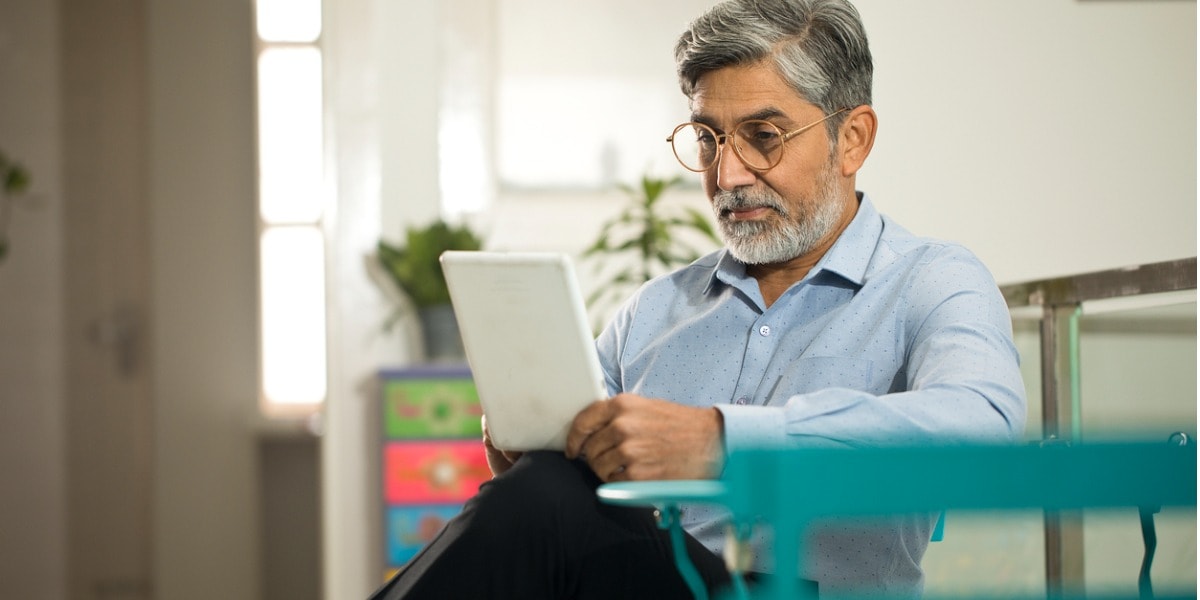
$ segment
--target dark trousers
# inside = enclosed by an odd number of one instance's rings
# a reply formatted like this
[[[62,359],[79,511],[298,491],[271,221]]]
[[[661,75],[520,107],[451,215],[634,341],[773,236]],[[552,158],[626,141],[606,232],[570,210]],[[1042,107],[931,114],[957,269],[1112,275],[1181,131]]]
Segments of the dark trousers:
[[[658,528],[652,510],[608,505],[598,501],[595,491],[600,481],[585,463],[567,460],[560,452],[526,453],[507,473],[481,486],[478,494],[467,502],[463,510],[405,568],[372,596],[372,600],[419,599],[575,599],[692,598],[675,567],[667,534]],[[687,551],[711,591],[723,588],[731,582],[722,560],[693,538],[686,535]]]

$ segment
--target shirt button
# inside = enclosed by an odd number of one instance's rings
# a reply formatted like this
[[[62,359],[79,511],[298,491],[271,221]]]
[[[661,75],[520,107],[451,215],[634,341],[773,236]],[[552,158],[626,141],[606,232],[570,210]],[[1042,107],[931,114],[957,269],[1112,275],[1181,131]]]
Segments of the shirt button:
[[[762,325],[759,329],[760,335],[765,337],[770,335],[771,331],[770,327],[767,325]]]
[[[739,405],[743,405],[747,404],[748,400],[746,397],[741,397],[736,400],[736,404]]]

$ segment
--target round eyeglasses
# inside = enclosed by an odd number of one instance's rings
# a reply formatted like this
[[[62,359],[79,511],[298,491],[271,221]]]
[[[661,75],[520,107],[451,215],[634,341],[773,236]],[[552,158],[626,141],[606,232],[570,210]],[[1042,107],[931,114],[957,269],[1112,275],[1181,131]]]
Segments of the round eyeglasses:
[[[686,169],[695,172],[705,172],[721,161],[721,146],[732,137],[734,151],[749,169],[760,172],[770,170],[781,162],[785,144],[789,139],[849,109],[842,109],[792,131],[785,132],[771,122],[757,119],[744,121],[734,126],[732,134],[719,134],[710,126],[697,122],[681,123],[666,140],[671,144],[675,156]]]

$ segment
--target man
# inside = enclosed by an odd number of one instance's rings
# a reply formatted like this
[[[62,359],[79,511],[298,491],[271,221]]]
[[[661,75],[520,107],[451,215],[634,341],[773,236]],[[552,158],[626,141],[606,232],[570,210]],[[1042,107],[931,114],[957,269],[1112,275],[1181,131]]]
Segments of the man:
[[[692,119],[675,130],[670,142],[682,165],[699,173],[727,247],[639,289],[599,337],[597,346],[613,397],[593,404],[574,419],[565,453],[510,454],[486,444],[495,478],[378,597],[649,598],[688,597],[672,565],[669,546],[648,512],[597,503],[593,489],[602,481],[709,478],[719,475],[726,453],[746,446],[851,445],[1015,439],[1024,429],[1025,405],[1008,312],[990,274],[972,254],[957,245],[915,237],[878,212],[866,195],[856,191],[855,178],[872,148],[878,120],[871,106],[872,61],[859,15],[847,0],[733,0],[698,18],[677,42],[676,54],[680,84],[691,105]],[[825,596],[843,592],[919,596],[923,587],[920,565],[933,522],[925,515],[900,517],[881,524],[831,523],[814,531],[802,571]],[[720,555],[723,543],[722,516],[713,509],[689,508],[684,516],[689,553],[711,589],[729,583]],[[770,557],[759,555],[756,569],[770,570]]]

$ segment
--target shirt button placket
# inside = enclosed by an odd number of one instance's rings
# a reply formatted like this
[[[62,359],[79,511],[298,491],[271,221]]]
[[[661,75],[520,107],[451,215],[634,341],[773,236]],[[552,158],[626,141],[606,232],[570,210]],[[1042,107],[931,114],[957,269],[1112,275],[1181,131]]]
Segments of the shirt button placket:
[[[755,391],[754,387],[746,388],[741,383],[741,379],[760,381],[774,351],[773,347],[775,340],[768,339],[772,332],[771,326],[759,320],[759,323],[751,325],[750,334],[747,340],[746,353],[736,392],[730,403],[741,406],[755,405],[754,397]],[[754,337],[753,333],[757,333],[758,337]]]

